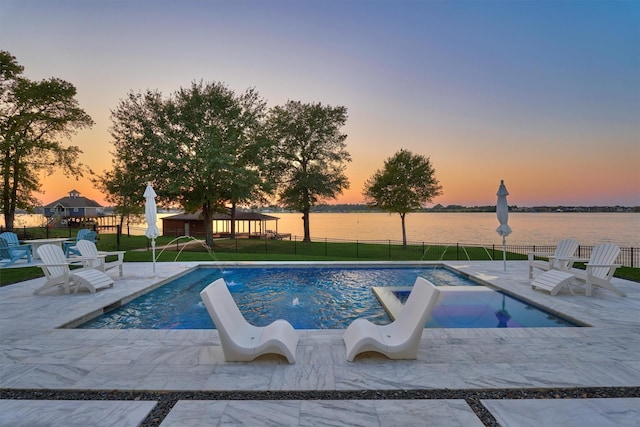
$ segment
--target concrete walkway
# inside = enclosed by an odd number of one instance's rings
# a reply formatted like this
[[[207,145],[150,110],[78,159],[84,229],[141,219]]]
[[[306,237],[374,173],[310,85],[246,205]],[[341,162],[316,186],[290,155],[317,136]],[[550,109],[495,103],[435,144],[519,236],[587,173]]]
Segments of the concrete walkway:
[[[125,278],[117,279],[114,288],[91,294],[83,293],[67,295],[54,291],[37,296],[31,294],[45,279],[38,279],[0,288],[0,408],[0,425],[102,425],[135,426],[140,424],[170,426],[209,425],[461,425],[483,425],[463,392],[619,387],[632,389],[632,397],[610,399],[480,399],[483,407],[500,425],[581,425],[640,425],[640,395],[634,394],[640,383],[640,284],[614,279],[614,284],[629,295],[625,298],[598,288],[592,296],[562,294],[554,297],[530,288],[526,262],[509,262],[505,274],[502,262],[446,262],[449,266],[592,327],[511,329],[425,329],[416,361],[391,361],[373,353],[346,363],[341,330],[303,331],[297,350],[297,364],[289,365],[280,357],[268,356],[249,363],[224,363],[216,330],[89,330],[61,329],[108,307],[133,298],[166,279],[192,269],[197,263],[158,263],[154,275],[151,263],[125,263]],[[183,392],[167,414],[151,419],[157,400],[102,400],[100,392],[138,393],[148,391]],[[384,393],[407,390],[448,391],[453,398],[387,399],[356,398],[358,392],[379,391]],[[90,392],[87,399],[51,400],[44,397],[30,400],[11,397],[25,390],[57,393]],[[261,393],[259,400],[239,400],[232,393],[242,391]],[[222,400],[202,400],[185,392],[218,393]],[[303,393],[304,398],[269,399],[269,393]],[[332,394],[351,393],[349,398],[331,398]]]

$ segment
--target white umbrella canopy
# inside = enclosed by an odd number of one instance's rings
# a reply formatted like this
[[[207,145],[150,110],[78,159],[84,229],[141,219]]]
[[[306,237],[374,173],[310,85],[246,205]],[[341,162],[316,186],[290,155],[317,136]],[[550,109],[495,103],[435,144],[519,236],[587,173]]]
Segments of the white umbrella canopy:
[[[500,224],[496,231],[502,237],[503,243],[503,255],[504,269],[506,272],[506,238],[512,231],[508,224],[508,212],[507,195],[509,194],[504,184],[504,180],[501,181],[497,194],[497,199],[496,212],[498,220]]]
[[[156,223],[157,221],[157,209],[155,199],[157,195],[149,182],[144,192],[145,202],[145,213],[147,228],[145,232],[145,236],[152,240],[153,271],[155,274],[155,240],[159,235],[159,230]]]

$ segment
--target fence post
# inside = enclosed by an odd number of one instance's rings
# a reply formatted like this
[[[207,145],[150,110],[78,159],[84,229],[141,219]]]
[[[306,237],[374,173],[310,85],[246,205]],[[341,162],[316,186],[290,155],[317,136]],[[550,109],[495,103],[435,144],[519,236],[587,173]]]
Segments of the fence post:
[[[325,256],[327,256],[327,238],[325,238],[325,242],[323,243],[325,243],[324,247],[325,251]]]
[[[297,236],[294,236],[294,255],[297,255]]]
[[[265,254],[269,253],[268,252],[268,239],[265,234]]]
[[[359,242],[360,241],[356,240],[356,258],[359,258]]]
[[[120,250],[120,244],[121,230],[121,226],[122,225],[118,224],[116,226],[116,246],[117,250]]]
[[[389,240],[388,243],[388,256],[390,260],[391,258],[391,240]]]

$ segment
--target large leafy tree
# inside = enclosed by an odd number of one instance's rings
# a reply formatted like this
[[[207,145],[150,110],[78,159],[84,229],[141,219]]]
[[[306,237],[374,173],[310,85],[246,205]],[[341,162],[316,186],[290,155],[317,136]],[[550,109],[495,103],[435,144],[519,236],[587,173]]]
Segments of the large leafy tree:
[[[432,202],[433,198],[442,194],[442,188],[435,176],[435,170],[432,165],[429,157],[412,153],[406,149],[402,149],[386,160],[383,168],[376,171],[365,183],[363,194],[368,205],[377,208],[401,215],[403,246],[407,245],[405,218],[408,213],[422,209],[426,203]]]
[[[274,107],[270,112],[268,120],[269,135],[277,142],[277,158],[276,167],[279,184],[278,194],[280,202],[286,207],[303,213],[304,241],[310,243],[310,212],[312,207],[323,200],[334,198],[350,187],[345,172],[345,162],[351,161],[345,142],[347,135],[340,132],[347,119],[347,111],[345,107],[325,106],[319,103],[306,104],[296,101],[288,101],[285,105]]]
[[[130,183],[137,183],[140,195],[146,181],[152,181],[160,200],[180,205],[189,213],[201,210],[207,233],[207,244],[212,245],[212,217],[218,211],[226,212],[228,203],[233,205],[256,198],[271,190],[265,174],[267,158],[271,155],[270,142],[263,134],[266,105],[255,90],[250,89],[239,95],[220,83],[199,82],[180,89],[167,99],[159,93],[149,91],[143,94],[130,94],[112,114],[113,125],[112,130],[117,160],[114,164],[114,174],[104,177],[113,184],[118,176]],[[127,184],[132,191],[136,186]]]
[[[7,229],[13,230],[16,209],[30,209],[38,203],[34,195],[41,187],[40,176],[43,171],[50,174],[58,167],[68,176],[82,176],[84,166],[77,160],[81,151],[77,146],[66,146],[62,143],[79,129],[93,126],[93,120],[80,108],[76,97],[77,91],[73,84],[57,78],[51,78],[39,81],[32,81],[21,76],[24,69],[9,52],[0,51],[0,168],[2,176],[2,193],[0,203]]]

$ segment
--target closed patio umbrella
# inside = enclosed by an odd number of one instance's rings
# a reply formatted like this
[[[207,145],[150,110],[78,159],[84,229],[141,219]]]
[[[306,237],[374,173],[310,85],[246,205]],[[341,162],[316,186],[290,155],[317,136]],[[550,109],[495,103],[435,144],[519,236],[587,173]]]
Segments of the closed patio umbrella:
[[[496,211],[498,220],[500,224],[496,231],[502,237],[503,247],[503,253],[504,271],[506,271],[506,238],[512,231],[508,224],[508,212],[507,195],[509,194],[504,184],[504,180],[502,180],[497,193],[497,200]]]
[[[147,228],[145,232],[145,236],[152,240],[153,271],[155,274],[155,240],[159,235],[159,231],[156,224],[157,220],[157,209],[155,200],[156,194],[149,181],[144,193],[145,201],[145,213]]]

